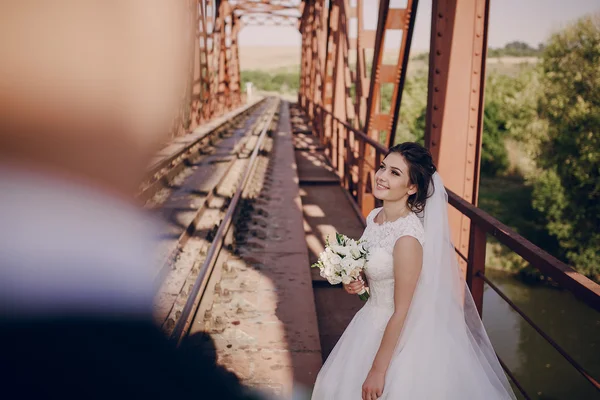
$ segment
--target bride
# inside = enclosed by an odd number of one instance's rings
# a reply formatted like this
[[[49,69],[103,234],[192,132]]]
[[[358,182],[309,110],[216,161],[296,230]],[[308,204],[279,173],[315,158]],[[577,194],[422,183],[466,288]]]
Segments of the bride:
[[[362,237],[369,251],[369,257],[365,272],[370,292],[370,298],[349,324],[318,374],[312,396],[313,400],[343,400],[408,399],[412,400],[465,399],[516,399],[491,345],[458,266],[448,224],[446,191],[428,150],[414,143],[404,143],[391,148],[377,171],[373,189],[374,196],[383,201],[383,207],[372,210],[367,217],[367,225]],[[344,285],[347,292],[357,294],[363,287],[363,280]]]

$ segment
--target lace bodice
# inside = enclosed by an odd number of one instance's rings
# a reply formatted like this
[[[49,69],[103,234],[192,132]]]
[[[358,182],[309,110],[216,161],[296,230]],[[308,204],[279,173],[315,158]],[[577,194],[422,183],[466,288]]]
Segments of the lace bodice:
[[[393,311],[394,305],[394,293],[393,249],[396,242],[400,237],[407,236],[415,237],[423,246],[424,242],[424,228],[419,218],[413,213],[393,221],[380,224],[375,223],[374,219],[381,209],[381,207],[371,211],[366,219],[367,225],[361,238],[364,242],[369,252],[367,265],[365,271],[369,284],[370,298],[367,304],[374,306],[380,306],[385,308],[389,311]]]

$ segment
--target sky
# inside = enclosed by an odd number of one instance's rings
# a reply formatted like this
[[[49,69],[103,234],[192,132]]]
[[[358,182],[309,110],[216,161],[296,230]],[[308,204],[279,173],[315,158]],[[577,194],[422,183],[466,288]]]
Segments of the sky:
[[[488,46],[493,47],[502,47],[507,43],[513,41],[524,41],[535,47],[542,42],[553,32],[584,15],[589,13],[600,12],[600,0],[490,0],[490,18],[488,30]],[[246,27],[240,32],[239,45],[244,46],[300,46],[301,39],[297,30],[293,28],[269,27]],[[432,0],[421,0],[418,7],[412,46],[413,51],[425,51],[429,49],[431,9]],[[364,0],[365,8],[365,29],[375,29],[376,24],[378,0]],[[406,4],[406,0],[390,0],[390,7],[401,7]],[[399,42],[400,35],[396,37],[390,36],[389,42]],[[355,4],[356,0],[350,0],[351,4]]]

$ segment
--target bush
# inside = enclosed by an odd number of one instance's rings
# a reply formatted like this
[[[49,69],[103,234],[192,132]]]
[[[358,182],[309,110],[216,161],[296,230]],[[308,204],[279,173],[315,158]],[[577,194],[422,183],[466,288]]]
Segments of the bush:
[[[246,90],[246,83],[250,81],[257,90],[282,93],[297,92],[299,89],[299,80],[300,82],[299,72],[277,71],[271,72],[260,70],[243,70],[241,73],[242,92]]]
[[[508,56],[517,57],[535,57],[540,55],[541,50],[543,46],[541,45],[536,48],[532,47],[526,43],[518,41],[514,41],[506,44],[503,48],[488,48],[488,57],[504,57]]]
[[[533,196],[533,207],[544,213],[548,231],[558,239],[566,257],[580,272],[598,280],[600,276],[600,234],[598,230],[600,223],[600,67],[600,15],[585,17],[563,31],[552,36],[544,51],[542,64],[543,72],[542,80],[543,94],[539,108],[548,122],[548,136],[543,140],[536,162],[541,171],[535,182]]]
[[[505,143],[506,129],[506,121],[500,110],[501,106],[494,100],[487,100],[484,109],[484,120],[482,144],[481,155],[481,172],[489,176],[496,176],[506,172],[509,167],[509,161],[508,154]]]

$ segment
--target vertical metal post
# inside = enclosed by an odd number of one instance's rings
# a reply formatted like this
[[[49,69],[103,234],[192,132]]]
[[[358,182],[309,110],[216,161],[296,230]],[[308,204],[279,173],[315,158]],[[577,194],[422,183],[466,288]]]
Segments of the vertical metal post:
[[[309,89],[308,88],[309,84],[307,75],[310,73],[309,68],[310,57],[309,50],[309,45],[311,42],[309,17],[311,8],[307,1],[302,3],[303,9],[300,24],[300,32],[302,37],[301,60],[300,86],[299,95],[299,102],[302,108],[306,109],[308,104],[307,103]]]
[[[487,240],[486,237],[486,232],[476,224],[472,222],[470,229],[470,238],[468,259],[466,281],[471,293],[480,316],[482,316],[484,285],[484,280],[478,275],[485,275],[485,269],[486,247]]]
[[[231,16],[232,20],[231,38],[230,55],[231,59],[229,64],[230,70],[230,85],[232,97],[232,107],[238,107],[241,103],[241,82],[239,58],[239,51],[238,44],[239,32],[241,28],[241,23],[239,19],[232,14]]]
[[[480,156],[483,115],[485,70],[489,0],[440,0],[433,3],[430,55],[429,86],[425,139],[447,187],[475,206],[477,201],[480,166]],[[452,208],[448,211],[452,229],[453,241],[463,254],[468,253],[470,220]],[[466,265],[461,259],[461,268],[465,271]]]
[[[315,0],[314,4],[314,8],[312,32],[313,32],[311,46],[312,46],[311,87],[310,99],[311,101],[311,107],[308,114],[312,118],[316,116],[315,104],[320,104],[322,97],[324,78],[325,59],[326,55],[327,33],[326,24],[328,20],[328,13],[325,7],[325,0]]]
[[[374,37],[374,51],[369,88],[369,95],[366,101],[365,132],[374,140],[379,142],[383,140],[384,145],[391,146],[394,142],[399,110],[408,61],[412,35],[418,0],[408,0],[406,8],[391,8],[388,0],[380,0],[377,27]],[[362,175],[359,179],[359,202],[365,216],[375,205],[375,200],[370,193],[369,182],[372,177],[371,171],[376,167],[374,150],[369,148],[360,163],[365,164],[358,168],[363,171]],[[399,31],[402,36],[395,63],[389,65],[384,59],[386,34],[392,31]],[[381,98],[381,90],[385,84],[392,84],[392,95],[390,107],[386,110],[382,109]],[[363,40],[366,36],[364,32],[358,37]]]
[[[327,49],[325,61],[325,76],[323,88],[323,97],[322,104],[325,109],[332,112],[334,107],[335,87],[337,76],[337,71],[336,67],[338,56],[337,48],[339,40],[338,36],[340,12],[339,0],[331,0],[329,14]],[[332,146],[331,142],[332,130],[332,117],[327,114],[324,118],[324,125],[322,141],[326,148],[326,154],[331,157]]]
[[[367,114],[366,132],[376,141],[382,140],[384,145],[389,147],[394,143],[402,92],[407,68],[413,29],[418,4],[418,0],[408,0],[405,8],[391,8],[388,0],[381,0],[375,44],[374,57],[371,76]],[[399,31],[402,36],[395,63],[389,65],[384,59],[386,34],[392,31]],[[390,84],[392,89],[391,103],[389,110],[383,110],[381,106],[381,90],[384,84]]]

